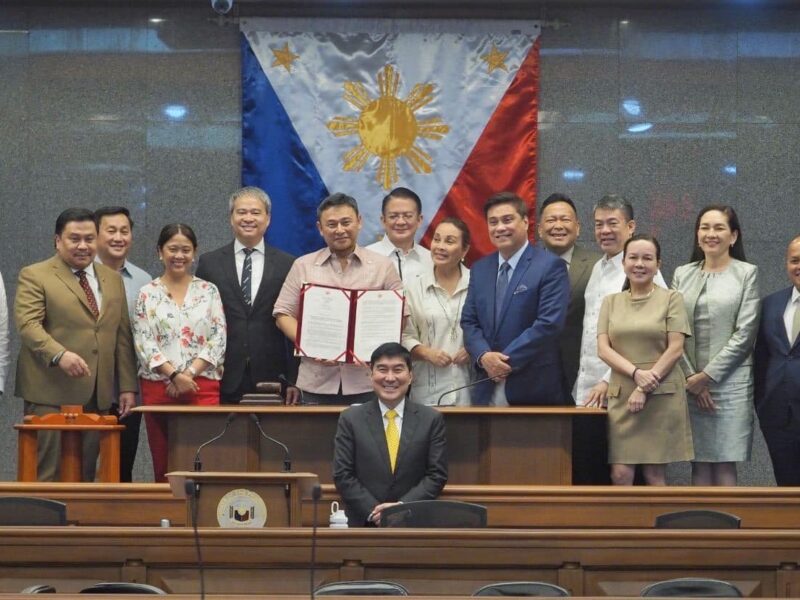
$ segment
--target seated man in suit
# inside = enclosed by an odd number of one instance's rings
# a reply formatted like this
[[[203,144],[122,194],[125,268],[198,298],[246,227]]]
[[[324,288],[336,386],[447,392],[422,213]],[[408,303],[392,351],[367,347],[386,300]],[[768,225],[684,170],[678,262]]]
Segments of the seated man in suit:
[[[442,414],[432,408],[407,401],[407,394],[412,378],[410,353],[400,344],[392,342],[380,345],[371,356],[371,380],[377,399],[346,409],[340,417],[335,438],[333,475],[337,490],[343,499],[350,526],[379,525],[382,510],[399,502],[435,499],[439,495],[447,480],[446,439]]]
[[[760,425],[766,441],[773,466],[776,481],[779,486],[800,486],[800,235],[790,242],[786,256],[786,267],[791,286],[767,296],[762,303],[760,325],[754,353],[755,364],[754,375],[755,382],[754,399]]]
[[[498,251],[476,262],[472,268],[467,296],[461,318],[465,347],[475,362],[481,376],[494,378],[475,387],[474,404],[499,406],[518,405],[566,405],[572,401],[565,389],[557,338],[563,330],[570,296],[570,284],[565,262],[553,253],[531,245],[528,240],[528,207],[524,200],[512,193],[503,192],[490,197],[483,206],[490,239]]]

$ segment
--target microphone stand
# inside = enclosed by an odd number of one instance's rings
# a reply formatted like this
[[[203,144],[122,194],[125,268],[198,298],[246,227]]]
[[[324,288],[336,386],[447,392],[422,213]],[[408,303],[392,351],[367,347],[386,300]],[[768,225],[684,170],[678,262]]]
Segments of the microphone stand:
[[[436,403],[436,406],[439,407],[441,402],[444,397],[448,395],[464,389],[470,388],[477,385],[495,379],[492,377],[487,377],[469,383],[469,384],[452,389],[445,392],[440,395]]]
[[[226,420],[223,430],[217,435],[199,446],[196,452],[193,464],[193,470],[196,472],[202,471],[202,464],[200,461],[200,456],[202,449],[223,437],[227,431],[232,421],[236,418],[237,414],[235,413],[229,413]]]
[[[260,423],[260,420],[255,413],[249,413],[249,417],[255,424],[260,433],[263,438],[282,448],[284,452],[283,472],[291,472],[292,468],[289,449],[285,444],[265,433]]]

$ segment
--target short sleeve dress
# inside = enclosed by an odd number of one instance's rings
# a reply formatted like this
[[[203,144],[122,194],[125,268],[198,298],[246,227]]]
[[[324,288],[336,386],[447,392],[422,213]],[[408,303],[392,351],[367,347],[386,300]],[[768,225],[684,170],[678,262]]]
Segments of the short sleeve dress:
[[[677,365],[664,377],[656,390],[648,394],[644,409],[637,413],[628,411],[627,400],[637,385],[630,376],[613,371],[608,391],[609,464],[664,464],[672,462],[690,460],[694,457],[689,413],[682,369]],[[667,347],[667,332],[678,332],[688,336],[691,332],[681,293],[656,286],[648,297],[633,299],[627,291],[610,295],[604,299],[598,321],[598,334],[608,334],[611,347],[639,368],[650,369]]]

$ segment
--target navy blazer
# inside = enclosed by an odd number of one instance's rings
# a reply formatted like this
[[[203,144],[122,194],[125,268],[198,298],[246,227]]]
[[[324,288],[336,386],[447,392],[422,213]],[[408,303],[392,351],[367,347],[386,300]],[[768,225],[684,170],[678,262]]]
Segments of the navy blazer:
[[[396,466],[394,473],[391,468],[383,420],[378,400],[376,399],[362,405],[355,405],[341,412],[334,441],[333,480],[344,503],[350,526],[364,526],[368,516],[375,506],[383,502],[428,500],[437,498],[448,478],[445,425],[442,414],[433,408],[415,403],[406,399]]]
[[[495,290],[499,265],[498,252],[479,260],[472,268],[470,281],[461,321],[466,349],[476,362],[486,351],[498,351],[510,356],[509,363],[513,370],[506,380],[505,392],[509,405],[564,405],[572,403],[568,390],[564,390],[561,361],[559,355],[558,339],[564,328],[570,296],[570,286],[566,263],[555,255],[529,244],[514,270],[505,295],[499,323],[495,323]],[[490,403],[495,383],[489,381],[477,386],[473,397],[476,404],[486,405]],[[479,377],[486,377],[486,372],[479,368]]]
[[[760,424],[769,427],[782,427],[787,425],[793,414],[795,419],[800,420],[800,342],[788,340],[783,317],[794,288],[790,287],[769,295],[762,301],[761,318],[754,356],[755,402]]]

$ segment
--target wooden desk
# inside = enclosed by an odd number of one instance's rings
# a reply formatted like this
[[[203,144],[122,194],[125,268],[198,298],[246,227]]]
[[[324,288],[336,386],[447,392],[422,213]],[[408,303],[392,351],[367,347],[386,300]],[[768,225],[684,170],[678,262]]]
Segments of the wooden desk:
[[[679,576],[711,576],[733,582],[748,596],[779,597],[800,596],[800,530],[770,530],[700,531],[535,529],[531,530],[343,530],[319,529],[317,547],[318,565],[316,583],[356,579],[388,579],[405,585],[413,595],[468,595],[485,583],[514,580],[538,580],[557,583],[577,596],[637,596],[644,584]],[[136,581],[149,583],[173,593],[197,593],[199,586],[192,529],[63,527],[59,528],[5,528],[0,531],[0,591],[15,592],[32,583],[50,583],[63,592],[74,592],[85,584],[100,581]],[[209,594],[307,594],[312,531],[308,529],[277,529],[252,530],[201,529],[200,538]]]
[[[201,458],[205,471],[280,471],[283,456],[279,449],[261,438],[254,424],[246,416],[247,412],[259,415],[266,433],[283,441],[292,451],[293,470],[318,473],[322,483],[332,483],[331,464],[335,431],[341,407],[304,406],[296,407],[213,406],[151,406],[134,409],[140,412],[166,415],[169,423],[169,470],[190,470],[197,447],[223,429],[228,414],[235,413],[241,416],[232,422],[225,437],[204,449]],[[544,485],[571,485],[571,441],[572,419],[575,415],[604,414],[603,410],[568,407],[442,407],[447,427],[449,483],[466,485],[513,484]]]

